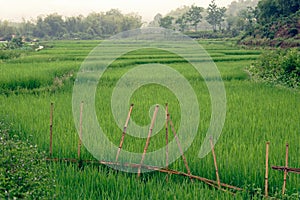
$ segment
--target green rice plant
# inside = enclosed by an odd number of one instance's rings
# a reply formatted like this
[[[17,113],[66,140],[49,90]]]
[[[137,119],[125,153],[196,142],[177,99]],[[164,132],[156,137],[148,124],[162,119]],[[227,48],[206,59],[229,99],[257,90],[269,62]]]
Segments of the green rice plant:
[[[77,164],[59,163],[51,163],[50,166],[53,171],[52,177],[56,179],[57,186],[54,192],[55,197],[59,199],[144,199],[240,199],[261,198],[264,185],[265,142],[270,140],[270,165],[284,165],[285,143],[290,142],[289,166],[299,167],[299,144],[300,94],[298,90],[289,90],[258,82],[252,82],[244,69],[257,59],[261,51],[253,50],[243,50],[233,45],[232,41],[203,40],[199,42],[212,56],[221,74],[226,88],[227,104],[226,119],[222,134],[215,147],[221,182],[234,185],[246,189],[234,197],[229,193],[216,190],[196,180],[193,184],[187,178],[170,175],[168,184],[165,180],[166,174],[154,172],[142,174],[141,180],[136,180],[136,174],[118,172],[106,166],[83,164],[83,169],[79,169]],[[78,135],[75,125],[72,110],[72,85],[75,79],[71,79],[60,88],[56,88],[55,92],[43,89],[52,85],[54,79],[72,71],[74,78],[84,58],[100,41],[56,41],[45,43],[46,49],[39,52],[35,52],[10,62],[0,64],[0,81],[1,89],[20,90],[17,86],[35,79],[39,84],[20,93],[0,93],[0,116],[11,123],[23,140],[28,139],[42,151],[49,151],[49,124],[50,102],[54,102],[53,141],[53,157],[66,158],[77,158]],[[209,126],[211,115],[211,107],[210,96],[204,80],[191,65],[181,58],[169,52],[153,49],[145,49],[125,54],[114,62],[103,75],[97,87],[95,108],[99,124],[113,144],[118,145],[123,131],[117,126],[111,110],[111,95],[120,77],[130,70],[139,65],[153,62],[166,64],[176,70],[186,78],[196,93],[199,104],[200,116],[199,127],[197,135],[189,149],[185,152],[192,174],[215,180],[216,178],[213,159],[211,153],[202,159],[198,157],[199,150]],[[180,104],[173,93],[166,88],[155,84],[148,84],[136,90],[130,100],[135,105],[131,119],[141,125],[150,124],[149,111],[153,104],[169,103],[170,113],[177,129],[181,119]],[[281,172],[270,170],[269,179],[270,195],[275,197],[282,186],[284,176]],[[146,140],[127,135],[124,142],[123,149],[133,152],[142,152]],[[300,177],[290,173],[287,182],[287,194],[292,198],[299,194]],[[153,151],[164,146],[165,142],[163,128],[150,141],[149,151]],[[180,171],[186,171],[181,157],[168,167]],[[94,159],[92,154],[82,146],[81,159]],[[41,89],[38,93],[33,93],[34,89]],[[189,51],[187,55],[194,56],[193,52]]]

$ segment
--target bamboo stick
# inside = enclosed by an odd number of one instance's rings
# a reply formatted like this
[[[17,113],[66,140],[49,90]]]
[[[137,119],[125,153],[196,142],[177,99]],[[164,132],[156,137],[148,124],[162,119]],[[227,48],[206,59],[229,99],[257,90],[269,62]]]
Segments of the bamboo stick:
[[[217,183],[216,181],[205,178],[198,176],[190,174],[190,175],[186,173],[174,170],[166,169],[155,166],[144,165],[132,163],[123,163],[106,161],[88,160],[82,160],[83,162],[99,164],[108,165],[122,166],[126,167],[137,168],[142,168],[150,170],[158,171],[159,172],[177,175],[184,176],[198,180],[210,185],[218,188]],[[59,162],[61,161],[66,162],[73,162],[75,163],[80,161],[76,159],[66,158],[58,159],[60,158],[47,158],[46,161],[50,161]],[[242,190],[241,188],[230,185],[223,183],[221,183],[221,186],[226,188],[235,190],[239,191],[243,191]]]
[[[168,120],[171,126],[171,129],[173,133],[177,143],[181,156],[184,162],[186,168],[189,175],[191,174],[190,169],[188,166],[187,160],[186,159],[184,155],[184,153],[182,149],[177,135],[176,132],[175,128],[171,119],[170,120],[170,116],[168,113],[167,117],[168,115]],[[192,178],[191,176],[190,178]]]
[[[287,168],[284,166],[272,166],[272,169],[277,170],[281,170],[282,171],[286,170],[287,172],[292,173],[300,174],[300,168],[291,168],[287,167]]]
[[[266,166],[265,171],[265,196],[267,199],[268,195],[268,176],[269,160],[269,146],[270,142],[267,142],[266,145],[266,164],[265,168]]]
[[[50,108],[50,135],[49,150],[49,154],[51,158],[53,154],[53,139],[52,141],[53,137],[53,117],[54,105],[51,101]]]
[[[133,108],[134,104],[131,104],[127,117],[123,130],[122,136],[121,139],[117,153],[116,158],[116,163],[118,160],[118,158],[123,145],[124,140],[126,133],[126,132],[130,118]]]
[[[220,182],[220,180],[218,170],[217,162],[215,153],[214,148],[212,137],[211,136],[210,141],[211,146],[214,162],[216,172],[216,176],[219,189],[221,187]]]
[[[80,160],[81,149],[81,145],[82,141],[81,142],[82,138],[82,122],[83,106],[83,102],[82,100],[80,107],[80,121],[79,125],[80,125],[79,129],[79,133],[78,146],[78,150],[77,155],[78,153],[78,159]]]
[[[288,171],[287,173],[288,163],[288,150],[289,146],[287,142],[286,147],[286,152],[285,163],[284,178],[283,186],[282,191],[283,196],[285,194],[286,184],[287,175]]]
[[[140,165],[142,165],[147,151],[149,144],[150,140],[154,125],[158,110],[159,106],[157,105],[156,105],[153,115],[151,123],[148,134],[146,142],[144,149],[144,151],[142,155],[142,159],[141,160]],[[138,170],[138,177],[140,177],[141,169],[141,167],[139,167]]]
[[[168,157],[168,139],[169,141],[168,136],[168,103],[166,103],[166,109],[165,118],[166,116],[165,120],[166,136],[166,169],[168,169],[169,162]],[[166,180],[168,183],[168,175],[167,173]]]

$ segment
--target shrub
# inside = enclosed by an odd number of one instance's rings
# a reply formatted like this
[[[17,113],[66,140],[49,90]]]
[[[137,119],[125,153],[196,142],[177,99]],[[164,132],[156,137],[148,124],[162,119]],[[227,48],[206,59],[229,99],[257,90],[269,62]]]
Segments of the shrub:
[[[249,71],[255,78],[262,79],[268,82],[285,85],[289,87],[295,87],[293,88],[299,87],[300,83],[300,54],[297,48],[286,50],[281,50],[273,51],[262,54],[258,61],[254,65],[249,68]]]
[[[21,53],[19,51],[11,50],[0,50],[0,60],[5,60],[12,59],[20,57]]]
[[[25,199],[41,199],[50,198],[53,193],[54,184],[54,180],[50,178],[50,172],[46,165],[46,163],[44,160],[44,155],[38,152],[37,146],[32,145],[27,141],[21,141],[18,136],[14,135],[11,137],[12,132],[8,129],[4,123],[0,121],[0,191],[0,199],[18,199],[16,198]]]

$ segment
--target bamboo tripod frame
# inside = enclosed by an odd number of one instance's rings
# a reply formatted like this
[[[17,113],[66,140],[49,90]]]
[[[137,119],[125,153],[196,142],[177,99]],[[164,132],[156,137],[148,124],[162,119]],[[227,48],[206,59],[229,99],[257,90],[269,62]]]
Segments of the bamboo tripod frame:
[[[82,163],[93,163],[93,164],[121,166],[125,167],[136,168],[138,169],[138,177],[140,177],[141,169],[146,169],[168,174],[166,175],[166,181],[168,181],[168,176],[171,174],[183,176],[188,177],[192,180],[193,179],[201,181],[211,186],[220,190],[234,194],[231,190],[237,191],[241,191],[244,189],[230,185],[221,182],[220,180],[215,151],[214,149],[213,138],[210,138],[210,142],[215,168],[216,177],[216,181],[205,178],[191,174],[190,168],[189,168],[186,157],[185,157],[182,149],[175,129],[169,113],[168,104],[166,104],[165,120],[166,140],[166,164],[165,168],[154,166],[144,165],[143,162],[146,155],[147,150],[149,146],[151,136],[155,122],[156,117],[158,110],[158,106],[156,106],[154,111],[145,146],[142,158],[140,164],[130,163],[123,163],[117,162],[125,139],[127,129],[130,119],[134,104],[131,104],[123,130],[121,139],[119,147],[117,151],[115,162],[106,161],[88,160],[81,160],[82,133],[82,129],[83,111],[84,102],[81,102],[80,106],[79,131],[78,147],[77,154],[77,158],[53,158],[53,130],[54,108],[54,103],[50,103],[50,122],[49,129],[50,133],[49,148],[49,156],[45,161],[59,162],[63,162],[78,163],[78,167]],[[176,140],[179,150],[187,171],[187,173],[174,170],[168,169],[169,161],[169,151],[168,147],[169,143],[169,130],[173,131],[174,139]],[[286,143],[285,166],[272,166],[272,169],[282,171],[284,172],[282,192],[283,196],[286,190],[287,178],[288,173],[293,173],[300,174],[300,168],[292,168],[288,167],[288,151],[289,145]],[[270,142],[266,143],[265,187],[265,197],[269,196],[268,192],[269,170],[269,148]],[[168,129],[170,125],[171,129]]]
[[[149,144],[159,107],[158,104],[155,108],[151,122],[146,143],[144,149],[141,160],[140,164],[130,163],[121,163],[117,161],[120,155],[125,138],[127,129],[130,119],[134,104],[131,104],[123,130],[121,139],[117,153],[116,157],[115,162],[106,161],[86,160],[81,160],[82,132],[82,128],[83,112],[84,102],[81,102],[80,106],[79,131],[78,147],[77,154],[77,158],[53,158],[53,121],[54,105],[55,104],[51,103],[50,108],[50,137],[49,154],[49,158],[46,158],[46,161],[59,162],[65,162],[78,163],[78,167],[80,163],[91,163],[105,165],[123,166],[124,167],[137,168],[138,170],[137,177],[140,177],[141,173],[141,169],[146,169],[161,172],[167,174],[166,181],[168,181],[168,175],[171,174],[183,176],[188,177],[192,180],[193,179],[201,181],[211,186],[223,191],[229,192],[233,194],[230,190],[241,191],[242,189],[238,187],[233,186],[220,182],[217,165],[212,139],[211,140],[211,145],[213,153],[214,162],[216,171],[217,181],[212,180],[191,174],[190,168],[189,168],[187,160],[184,154],[178,137],[173,123],[170,116],[168,109],[168,104],[166,104],[165,122],[166,136],[166,164],[165,168],[154,166],[145,165],[143,164]],[[187,173],[174,170],[168,169],[169,161],[168,149],[169,139],[169,125],[170,127],[175,139],[187,172]]]
[[[300,168],[289,168],[288,165],[288,157],[289,151],[288,153],[289,148],[289,144],[287,143],[286,142],[285,160],[285,166],[272,166],[273,171],[274,170],[277,170],[284,171],[283,183],[282,190],[282,195],[284,195],[286,190],[287,178],[288,173],[293,173],[300,174]],[[268,197],[268,182],[269,164],[269,148],[270,142],[267,142],[266,145],[266,165],[265,182],[265,197]]]

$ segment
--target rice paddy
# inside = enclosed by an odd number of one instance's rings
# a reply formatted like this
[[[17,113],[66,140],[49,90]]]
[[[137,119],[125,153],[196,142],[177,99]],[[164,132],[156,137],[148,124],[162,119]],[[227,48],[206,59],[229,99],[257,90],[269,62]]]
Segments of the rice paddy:
[[[300,95],[299,90],[292,90],[252,81],[244,69],[252,63],[261,54],[261,50],[246,50],[234,45],[234,41],[202,40],[198,41],[210,55],[215,62],[220,72],[225,85],[227,101],[226,119],[221,136],[215,147],[221,182],[246,189],[233,196],[229,193],[217,190],[197,181],[193,183],[187,178],[170,175],[167,183],[165,179],[166,175],[156,172],[142,174],[141,180],[137,180],[136,174],[115,171],[109,167],[88,165],[84,166],[84,170],[80,170],[76,164],[53,163],[49,164],[54,171],[52,175],[56,180],[56,186],[55,195],[57,199],[234,199],[260,198],[263,193],[265,169],[265,143],[270,140],[270,165],[284,166],[285,160],[285,144],[289,142],[289,166],[297,168],[300,164],[300,103]],[[27,139],[38,145],[39,150],[48,152],[49,146],[49,122],[50,102],[54,102],[53,143],[53,157],[66,158],[77,158],[77,150],[78,134],[75,126],[72,110],[72,98],[73,86],[77,72],[86,56],[101,41],[55,41],[45,43],[45,50],[24,55],[19,58],[0,63],[0,119],[9,122],[13,128],[19,131],[22,138]],[[200,116],[199,128],[193,143],[185,153],[192,173],[209,179],[216,180],[213,158],[211,152],[205,158],[199,158],[198,154],[210,122],[211,112],[211,104],[207,86],[203,80],[187,62],[173,54],[153,49],[146,49],[127,53],[113,63],[104,74],[97,87],[95,108],[100,126],[114,144],[118,147],[122,131],[115,122],[110,105],[112,92],[119,79],[128,71],[139,65],[154,62],[166,64],[176,70],[186,78],[196,93],[199,104]],[[163,86],[155,84],[149,84],[138,89],[129,100],[136,105],[132,114],[132,120],[141,125],[150,125],[149,109],[156,104],[164,105],[167,101],[176,129],[180,123],[180,104],[173,93]],[[280,196],[283,180],[283,172],[270,170],[269,178],[270,196]],[[288,177],[286,194],[295,199],[299,198],[300,188],[300,175],[290,173]],[[125,139],[123,149],[132,152],[142,153],[146,139],[138,138],[128,135]],[[148,151],[151,152],[165,145],[165,139],[164,130],[162,130],[152,137]],[[180,158],[168,167],[180,171],[186,171],[183,162]],[[82,147],[81,159],[93,159],[92,155]]]

